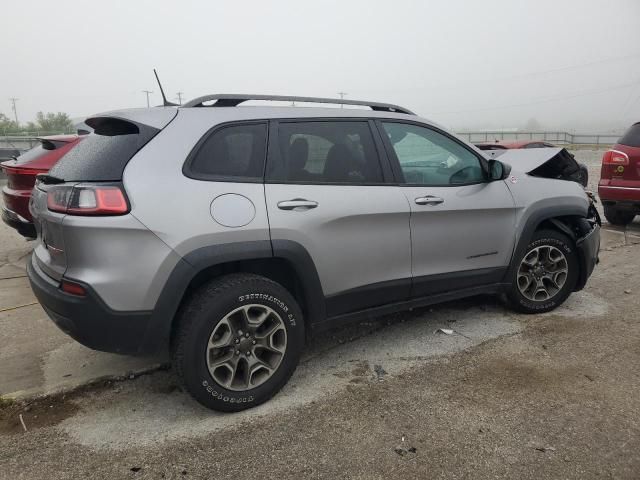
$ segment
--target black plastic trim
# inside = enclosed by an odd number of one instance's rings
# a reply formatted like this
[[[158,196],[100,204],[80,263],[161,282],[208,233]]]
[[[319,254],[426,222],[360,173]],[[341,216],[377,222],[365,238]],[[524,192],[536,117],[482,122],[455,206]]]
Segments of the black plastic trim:
[[[396,302],[408,300],[411,289],[411,279],[407,278],[381,282],[351,289],[325,297],[327,316],[332,317],[352,312]]]
[[[541,208],[536,210],[526,219],[524,227],[516,245],[511,259],[510,266],[505,274],[503,281],[507,281],[514,274],[514,270],[519,266],[516,261],[519,258],[524,254],[527,246],[530,242],[533,235],[536,230],[542,222],[567,216],[586,217],[588,214],[588,209],[583,209],[578,207],[568,206],[551,206]]]
[[[411,298],[418,298],[458,290],[492,284],[500,283],[508,269],[508,266],[497,267],[477,269],[416,277],[412,280]]]
[[[409,310],[415,308],[436,304],[452,300],[469,297],[474,295],[503,293],[508,284],[499,283],[488,285],[474,287],[417,298],[393,303],[336,316],[328,318],[323,322],[312,325],[314,335],[329,329],[341,327],[350,323],[366,320],[370,320],[380,316]]]
[[[140,351],[149,352],[168,348],[171,336],[172,325],[176,314],[191,282],[198,274],[208,268],[234,261],[280,258],[288,261],[301,281],[300,287],[305,301],[305,317],[309,324],[319,322],[325,318],[325,306],[323,292],[315,266],[308,252],[298,243],[286,240],[262,240],[209,246],[196,249],[189,253],[176,265],[166,281],[150,319],[149,326]]]
[[[33,292],[38,300],[54,323],[64,332],[82,344],[92,349],[116,353],[129,354],[138,354],[143,353],[143,339],[150,323],[153,313],[149,311],[114,311],[108,307],[89,284],[72,280],[81,285],[87,291],[87,296],[78,296],[65,293],[58,288],[58,283],[49,278],[34,265],[33,255],[27,263],[27,273]]]
[[[18,215],[13,212],[5,207],[3,207],[1,215],[3,222],[10,227],[16,230],[19,234],[28,239],[35,239],[37,235],[34,224],[31,222],[24,222],[18,219]]]

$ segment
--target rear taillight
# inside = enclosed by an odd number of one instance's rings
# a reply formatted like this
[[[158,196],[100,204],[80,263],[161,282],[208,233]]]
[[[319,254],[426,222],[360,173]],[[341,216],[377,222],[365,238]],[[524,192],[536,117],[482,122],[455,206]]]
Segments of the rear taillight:
[[[629,164],[629,158],[627,154],[623,152],[615,150],[608,150],[604,155],[602,161],[602,165],[621,165],[625,166]]]
[[[73,215],[122,215],[129,212],[129,206],[124,192],[121,187],[112,185],[91,185],[65,186],[53,186],[48,189],[47,194],[47,207],[51,211]]]
[[[31,190],[34,186],[36,174],[37,175],[47,171],[47,170],[26,168],[14,167],[3,165],[1,167],[7,178],[8,187],[17,190]]]

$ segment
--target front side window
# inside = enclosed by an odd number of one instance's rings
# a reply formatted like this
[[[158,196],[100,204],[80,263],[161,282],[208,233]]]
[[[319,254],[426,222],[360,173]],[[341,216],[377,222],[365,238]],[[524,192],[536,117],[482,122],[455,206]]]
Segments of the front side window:
[[[245,125],[230,125],[217,130],[208,136],[200,146],[188,166],[188,172],[193,178],[215,180],[258,181],[262,179],[266,152],[266,142],[267,128],[266,124],[247,124]]]
[[[442,186],[484,182],[485,176],[480,161],[474,154],[455,141],[440,133],[431,129],[415,125],[391,122],[383,122],[384,129],[398,159],[405,183],[417,185]]]
[[[367,184],[382,182],[382,174],[377,153],[369,126],[367,122],[336,121],[315,121],[313,122],[283,122],[278,125],[278,143],[280,155],[270,161],[268,180],[279,182]]]

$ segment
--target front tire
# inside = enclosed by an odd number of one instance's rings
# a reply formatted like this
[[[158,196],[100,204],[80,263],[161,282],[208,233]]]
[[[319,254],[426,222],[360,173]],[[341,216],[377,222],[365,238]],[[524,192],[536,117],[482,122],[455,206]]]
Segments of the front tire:
[[[267,401],[283,387],[296,369],[304,344],[304,323],[300,308],[287,290],[272,280],[253,274],[230,274],[212,281],[199,288],[179,312],[177,332],[173,345],[173,364],[186,389],[199,403],[214,410],[230,412],[247,409]]]
[[[587,188],[588,184],[589,176],[587,165],[580,163],[579,166],[580,167],[579,174],[579,183],[585,188]]]
[[[604,205],[604,215],[608,222],[614,225],[621,226],[625,226],[632,222],[635,216],[634,212],[625,211],[610,205]]]
[[[516,259],[516,263],[511,267],[511,285],[507,292],[507,297],[512,308],[523,313],[543,313],[554,309],[561,305],[573,291],[578,280],[579,266],[578,257],[573,243],[565,234],[552,230],[542,230],[536,232],[522,255]]]

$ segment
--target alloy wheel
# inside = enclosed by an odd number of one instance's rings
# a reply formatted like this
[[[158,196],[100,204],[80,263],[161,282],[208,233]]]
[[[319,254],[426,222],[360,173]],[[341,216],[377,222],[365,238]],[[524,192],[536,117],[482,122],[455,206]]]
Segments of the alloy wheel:
[[[234,309],[219,321],[211,333],[206,349],[206,359],[209,372],[217,383],[228,390],[243,391],[257,387],[267,381],[278,368],[284,356],[287,345],[287,335],[284,323],[280,315],[268,306],[257,304],[251,304]]]
[[[568,274],[568,263],[564,253],[554,246],[544,245],[532,249],[525,255],[519,267],[517,274],[517,285],[520,292],[527,299],[533,301],[546,301],[558,294],[566,282]]]

